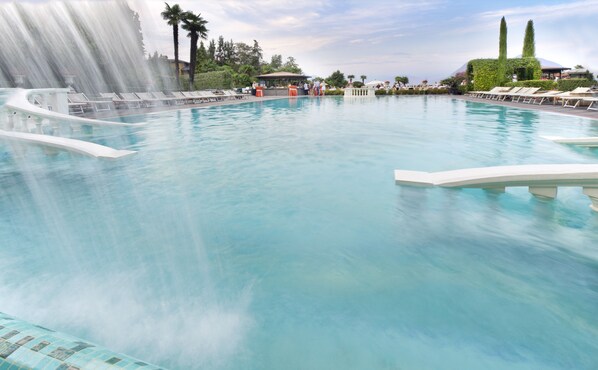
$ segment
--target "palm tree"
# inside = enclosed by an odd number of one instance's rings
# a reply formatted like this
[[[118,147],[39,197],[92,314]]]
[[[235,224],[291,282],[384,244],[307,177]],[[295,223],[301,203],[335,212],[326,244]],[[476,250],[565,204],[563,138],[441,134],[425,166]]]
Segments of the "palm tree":
[[[166,6],[164,11],[161,14],[164,20],[166,20],[168,25],[170,25],[173,27],[174,49],[174,56],[177,86],[180,86],[179,76],[180,72],[179,67],[179,55],[178,30],[178,26],[182,19],[184,13],[178,4],[174,4],[172,7],[167,3],[165,3]]]
[[[200,12],[196,15],[192,12],[185,12],[182,21],[183,23],[182,28],[189,32],[187,36],[191,38],[190,53],[189,80],[189,90],[193,89],[194,78],[197,55],[197,44],[200,37],[203,39],[207,39],[207,34],[208,30],[205,26],[208,22],[202,18]]]
[[[367,79],[367,76],[365,75],[361,75],[360,77],[362,81],[363,84],[365,84],[365,79]]]
[[[349,79],[349,83],[352,84],[352,82],[355,77],[354,75],[348,75],[347,78]]]

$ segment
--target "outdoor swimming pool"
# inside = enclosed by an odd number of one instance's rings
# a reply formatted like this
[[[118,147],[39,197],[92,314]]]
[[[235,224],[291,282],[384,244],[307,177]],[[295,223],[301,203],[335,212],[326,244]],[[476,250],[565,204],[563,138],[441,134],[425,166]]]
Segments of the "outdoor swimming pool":
[[[440,97],[387,97],[368,100],[344,100],[340,98],[284,100],[169,112],[131,119],[149,121],[149,126],[77,133],[78,137],[121,149],[139,150],[136,155],[115,162],[64,154],[48,155],[41,149],[30,146],[23,154],[0,142],[0,311],[93,341],[120,352],[173,369],[593,369],[598,367],[598,221],[581,189],[560,189],[555,201],[538,200],[521,187],[499,195],[476,189],[405,188],[394,184],[393,172],[396,168],[432,171],[496,165],[550,163],[596,163],[598,151],[564,146],[541,139],[540,135],[598,136],[598,122]]]

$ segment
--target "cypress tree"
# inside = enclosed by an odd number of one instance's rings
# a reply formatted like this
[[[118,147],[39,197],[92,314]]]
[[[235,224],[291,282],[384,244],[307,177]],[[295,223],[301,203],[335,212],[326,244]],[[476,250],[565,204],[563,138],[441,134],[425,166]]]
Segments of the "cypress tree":
[[[500,85],[504,83],[506,79],[507,50],[507,27],[506,22],[504,17],[502,17],[500,25],[499,50],[498,65],[497,67],[496,84]]]
[[[529,19],[525,32],[523,48],[522,57],[535,57],[535,39],[533,21]]]

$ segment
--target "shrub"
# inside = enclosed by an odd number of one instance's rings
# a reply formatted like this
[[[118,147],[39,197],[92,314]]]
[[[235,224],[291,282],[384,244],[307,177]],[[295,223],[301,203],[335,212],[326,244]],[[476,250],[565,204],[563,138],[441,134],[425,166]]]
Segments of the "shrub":
[[[387,91],[384,89],[379,89],[375,91],[375,95],[388,95]]]
[[[448,93],[451,94],[461,95],[463,93],[461,89],[460,88],[465,79],[466,78],[462,75],[458,75],[460,76],[452,76],[441,81],[441,85],[447,86]]]
[[[414,89],[402,89],[394,91],[394,95],[420,95],[424,94],[424,90]]]
[[[344,90],[342,89],[328,90],[328,88],[325,92],[325,96],[329,96],[344,95]]]
[[[182,75],[179,77],[180,81],[180,90],[185,91],[189,90],[189,76],[187,75]]]
[[[425,93],[429,95],[433,95],[448,94],[449,92],[447,88],[431,88],[433,89],[429,89],[425,90]]]
[[[200,73],[195,75],[194,88],[198,90],[205,89],[228,89],[232,88],[233,82],[231,73],[228,71],[214,71],[212,72]]]
[[[473,89],[471,84],[466,84],[468,85],[462,85],[458,87],[459,92],[463,95],[464,94],[465,94]]]
[[[526,81],[520,81],[507,83],[506,86],[513,87],[537,87],[542,89],[543,90],[553,90],[556,88],[556,84],[554,81],[550,80],[528,80]]]
[[[557,83],[557,89],[563,91],[569,91],[573,90],[578,87],[591,87],[596,82],[585,79],[565,79],[563,80],[558,80]]]
[[[395,90],[397,91],[390,90],[387,95],[431,95],[448,94],[449,90],[446,88],[430,88],[428,89],[405,89]],[[380,94],[383,95],[385,94]]]

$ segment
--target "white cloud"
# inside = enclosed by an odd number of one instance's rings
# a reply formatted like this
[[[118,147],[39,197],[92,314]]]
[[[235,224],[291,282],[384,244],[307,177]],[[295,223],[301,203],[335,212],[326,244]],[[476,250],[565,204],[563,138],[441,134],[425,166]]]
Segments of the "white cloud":
[[[525,7],[518,7],[495,10],[482,13],[480,16],[487,19],[495,19],[504,16],[512,23],[526,22],[530,19],[535,19],[533,21],[555,19],[567,19],[573,16],[585,16],[598,14],[598,1],[594,0],[583,0],[581,1],[571,1],[558,4],[548,5],[543,4]]]

